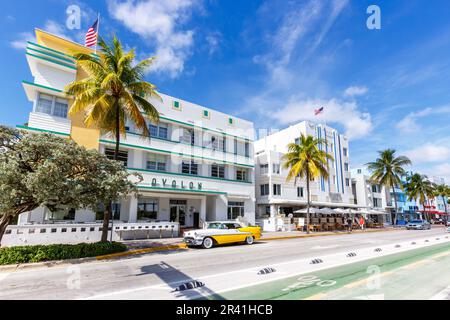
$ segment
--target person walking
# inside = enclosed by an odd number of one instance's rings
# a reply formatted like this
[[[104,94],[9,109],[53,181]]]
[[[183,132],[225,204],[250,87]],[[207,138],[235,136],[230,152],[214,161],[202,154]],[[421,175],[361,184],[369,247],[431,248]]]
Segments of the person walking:
[[[361,215],[359,220],[359,224],[361,228],[361,230],[364,230],[365,221],[362,215]]]
[[[347,218],[347,224],[348,232],[352,233],[350,232],[352,232],[353,221],[350,216]]]

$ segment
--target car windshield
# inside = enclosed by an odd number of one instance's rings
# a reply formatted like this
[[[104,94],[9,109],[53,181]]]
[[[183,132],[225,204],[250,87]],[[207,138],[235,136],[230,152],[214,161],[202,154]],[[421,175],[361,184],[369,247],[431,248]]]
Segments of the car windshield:
[[[409,223],[423,223],[423,221],[421,220],[414,220]]]
[[[222,229],[222,224],[217,222],[213,223],[209,223],[208,225],[208,229]]]

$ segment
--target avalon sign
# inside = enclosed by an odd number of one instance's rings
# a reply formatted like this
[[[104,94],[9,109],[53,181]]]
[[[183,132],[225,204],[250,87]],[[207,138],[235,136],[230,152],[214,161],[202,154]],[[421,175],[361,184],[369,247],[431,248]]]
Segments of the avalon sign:
[[[177,181],[178,180],[171,180],[164,178],[161,179],[153,178],[151,184],[152,187],[158,187],[163,186],[161,187],[166,188],[170,187],[174,189],[183,189],[198,190],[202,190],[203,188],[203,183],[198,183],[181,181],[179,185]]]

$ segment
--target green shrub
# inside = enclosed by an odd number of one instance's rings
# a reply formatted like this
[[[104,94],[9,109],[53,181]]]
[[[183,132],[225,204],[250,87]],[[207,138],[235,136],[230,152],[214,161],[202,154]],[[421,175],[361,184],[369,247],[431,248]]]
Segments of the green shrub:
[[[127,247],[121,243],[114,242],[108,243],[85,243],[73,245],[59,244],[49,245],[24,246],[5,248],[0,248],[0,265],[31,263],[58,260],[75,259],[89,257],[93,257],[126,251]]]

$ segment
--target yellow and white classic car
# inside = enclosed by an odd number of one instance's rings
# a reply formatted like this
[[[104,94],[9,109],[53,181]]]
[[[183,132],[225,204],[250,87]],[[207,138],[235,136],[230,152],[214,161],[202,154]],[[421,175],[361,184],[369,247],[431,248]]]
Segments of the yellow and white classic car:
[[[206,249],[210,249],[215,245],[219,245],[233,243],[245,243],[249,245],[253,244],[255,240],[261,239],[261,227],[243,227],[240,223],[232,221],[217,221],[215,222],[209,222],[205,229],[192,230],[184,233],[184,242],[189,246],[201,246]]]

